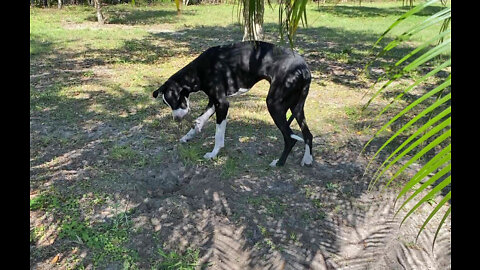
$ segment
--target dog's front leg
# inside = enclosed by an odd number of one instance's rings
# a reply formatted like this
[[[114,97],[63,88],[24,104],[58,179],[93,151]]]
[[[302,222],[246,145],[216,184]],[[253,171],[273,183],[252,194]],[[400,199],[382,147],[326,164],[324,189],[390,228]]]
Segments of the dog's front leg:
[[[194,123],[195,123],[193,128],[184,136],[180,139],[180,142],[184,142],[184,143],[192,139],[196,134],[200,133],[203,127],[211,116],[215,112],[215,108],[216,107],[212,106],[208,108],[206,112],[196,119]]]
[[[224,101],[220,103],[221,104],[215,106],[216,114],[216,122],[215,143],[214,149],[210,152],[205,154],[203,158],[210,159],[215,158],[217,155],[220,149],[224,147],[224,142],[227,118],[228,109],[229,105],[228,101],[224,100]]]

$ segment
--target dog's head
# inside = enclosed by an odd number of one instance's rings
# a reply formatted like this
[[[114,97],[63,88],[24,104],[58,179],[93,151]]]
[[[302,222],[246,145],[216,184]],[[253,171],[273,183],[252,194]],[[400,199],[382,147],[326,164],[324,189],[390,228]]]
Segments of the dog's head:
[[[188,97],[189,93],[188,88],[182,87],[176,82],[168,80],[168,81],[164,83],[161,87],[153,92],[153,97],[156,98],[160,95],[162,95],[162,99],[165,104],[169,106],[172,110],[173,118],[177,121],[181,121],[190,110]]]

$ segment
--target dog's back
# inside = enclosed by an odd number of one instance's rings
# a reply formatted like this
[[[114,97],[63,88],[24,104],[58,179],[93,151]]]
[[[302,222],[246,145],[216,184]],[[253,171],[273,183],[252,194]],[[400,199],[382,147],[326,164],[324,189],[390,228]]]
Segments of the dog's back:
[[[291,69],[303,69],[308,71],[308,68],[303,58],[297,53],[288,48],[284,48],[270,43],[259,41],[252,42],[247,41],[237,43],[212,47],[203,52],[196,60],[198,62],[197,71],[202,78],[209,78],[212,80],[202,83],[203,88],[207,89],[213,86],[212,83],[222,84],[226,85],[227,95],[233,95],[240,89],[250,89],[254,84],[263,79],[267,80],[271,83],[275,76],[281,76],[295,71]]]

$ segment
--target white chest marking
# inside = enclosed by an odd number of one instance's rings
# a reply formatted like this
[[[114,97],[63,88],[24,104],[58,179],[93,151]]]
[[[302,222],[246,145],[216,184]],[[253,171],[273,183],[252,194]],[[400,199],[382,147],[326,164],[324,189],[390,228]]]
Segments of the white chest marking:
[[[166,101],[164,94],[162,94],[162,98],[165,103],[171,108],[170,104]]]
[[[232,94],[227,97],[231,97],[236,96],[247,92],[251,89],[247,88],[249,89],[245,88],[239,88],[239,90],[233,94]]]

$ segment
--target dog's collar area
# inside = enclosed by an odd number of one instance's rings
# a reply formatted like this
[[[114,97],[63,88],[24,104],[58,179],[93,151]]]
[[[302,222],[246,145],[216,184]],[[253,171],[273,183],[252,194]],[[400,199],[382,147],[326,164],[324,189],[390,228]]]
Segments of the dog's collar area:
[[[171,105],[166,101],[165,96],[166,95],[162,94],[162,98],[165,104],[167,105],[172,109],[173,109]]]

